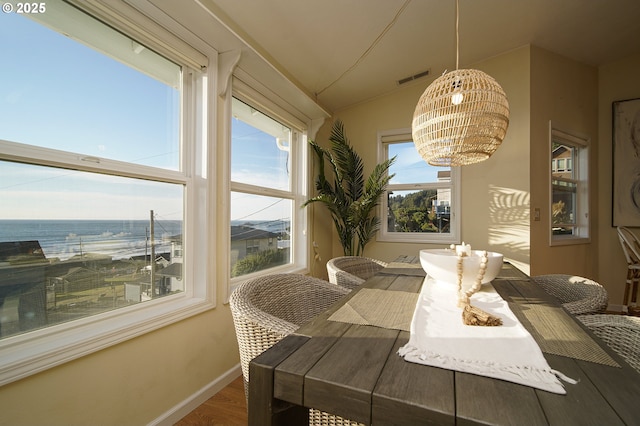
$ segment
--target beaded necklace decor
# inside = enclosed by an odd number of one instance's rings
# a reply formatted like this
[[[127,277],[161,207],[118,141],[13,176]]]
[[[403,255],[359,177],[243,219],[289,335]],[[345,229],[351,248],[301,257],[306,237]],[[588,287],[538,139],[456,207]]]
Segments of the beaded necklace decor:
[[[458,300],[458,307],[463,308],[462,315],[463,323],[467,325],[492,326],[498,326],[502,325],[502,320],[498,317],[492,315],[476,307],[472,306],[470,300],[472,295],[480,290],[488,264],[488,255],[487,251],[482,251],[479,268],[476,278],[472,286],[464,292],[462,288],[463,276],[463,261],[470,251],[468,250],[457,250],[457,278]]]
[[[488,256],[487,251],[482,251],[481,256],[479,270],[474,283],[467,291],[463,291],[462,287],[463,275],[463,263],[464,253],[459,253],[457,261],[457,277],[458,299],[458,306],[461,307],[470,304],[470,297],[481,288],[483,278],[486,271],[488,260]]]

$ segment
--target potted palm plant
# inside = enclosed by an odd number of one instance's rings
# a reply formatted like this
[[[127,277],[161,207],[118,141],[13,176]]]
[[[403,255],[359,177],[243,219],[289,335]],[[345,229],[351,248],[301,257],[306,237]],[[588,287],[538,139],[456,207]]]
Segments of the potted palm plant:
[[[342,122],[338,120],[333,124],[330,138],[331,150],[326,150],[311,140],[310,144],[317,157],[319,166],[318,175],[314,183],[318,194],[304,202],[303,207],[313,203],[321,203],[329,210],[342,246],[346,256],[363,256],[365,245],[369,242],[379,228],[380,220],[375,214],[381,196],[384,192],[388,183],[393,176],[388,174],[388,170],[395,160],[394,157],[376,165],[369,177],[365,181],[363,160],[350,145]],[[330,163],[333,174],[333,182],[329,181],[325,173],[325,159]]]

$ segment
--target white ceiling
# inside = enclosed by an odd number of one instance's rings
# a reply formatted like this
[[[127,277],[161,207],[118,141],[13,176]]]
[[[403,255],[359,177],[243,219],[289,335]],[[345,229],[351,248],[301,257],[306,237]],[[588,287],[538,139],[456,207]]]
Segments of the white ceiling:
[[[224,22],[327,110],[334,111],[398,89],[397,80],[430,69],[432,78],[456,67],[455,0],[201,0]],[[597,66],[640,52],[640,0],[459,0],[459,68],[471,67],[476,62],[528,44],[532,44],[584,63]]]

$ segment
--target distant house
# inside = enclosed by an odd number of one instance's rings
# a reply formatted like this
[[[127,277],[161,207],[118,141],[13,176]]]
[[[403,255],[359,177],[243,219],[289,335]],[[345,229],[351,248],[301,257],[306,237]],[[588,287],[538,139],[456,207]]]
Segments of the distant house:
[[[54,290],[59,293],[66,293],[76,291],[81,291],[100,287],[104,285],[104,276],[98,273],[95,269],[91,269],[79,266],[75,266],[67,269],[64,274],[56,275],[48,274],[49,282],[50,285],[55,285]]]
[[[0,242],[0,308],[4,308],[5,299],[13,294],[19,294],[17,301],[17,311],[14,315],[2,310],[2,315],[5,319],[4,325],[0,323],[0,327],[15,328],[22,331],[46,325],[45,273],[48,262],[38,241],[17,241],[15,242]],[[0,335],[10,334],[16,330],[4,330],[6,333],[0,328]]]
[[[153,275],[155,297],[169,294],[176,291],[181,291],[185,289],[182,280],[183,253],[182,246],[182,235],[176,235],[168,238],[171,242],[171,248],[169,252],[155,253],[155,259]],[[139,302],[145,300],[149,300],[151,291],[151,264],[144,266],[141,272],[150,276],[138,277],[125,283],[125,300],[132,302]],[[151,256],[147,254],[145,255],[132,256],[129,260],[149,262]]]
[[[175,291],[183,290],[182,279],[182,268],[183,264],[180,262],[176,262],[156,271],[156,277],[162,278],[159,284],[159,293],[162,295]]]
[[[573,149],[564,145],[558,145],[553,149],[552,156],[552,174],[554,177],[569,178],[573,178]]]
[[[163,252],[161,253],[156,253],[155,256],[156,263],[160,262],[164,265],[171,263],[172,257],[170,252]],[[129,259],[135,261],[142,261],[149,262],[151,256],[149,253],[144,255],[135,255],[130,257]]]
[[[451,200],[451,190],[447,188],[448,189],[437,189],[437,196],[435,204],[436,212],[439,215],[447,215],[447,222],[450,214]],[[451,181],[451,170],[444,170],[442,171],[438,171],[437,178],[438,182],[447,182]]]
[[[553,221],[554,225],[571,222],[575,220],[574,214],[575,206],[575,184],[570,183],[574,176],[574,149],[565,145],[559,144],[553,148],[551,164],[553,192],[552,203]],[[570,232],[570,228],[558,226],[552,230],[557,234],[566,233]]]
[[[264,230],[258,229],[244,225],[238,226],[231,226],[231,245],[232,263],[247,256],[247,255],[264,251],[278,248],[278,240],[279,234]]]
[[[31,264],[46,262],[46,258],[42,249],[38,241],[16,241],[12,242],[0,242],[0,265],[15,265],[28,263]]]

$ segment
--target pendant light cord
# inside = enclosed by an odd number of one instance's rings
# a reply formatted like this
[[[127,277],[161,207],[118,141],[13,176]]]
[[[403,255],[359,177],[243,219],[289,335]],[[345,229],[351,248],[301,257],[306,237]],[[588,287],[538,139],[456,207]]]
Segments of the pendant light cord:
[[[459,11],[458,13],[459,7],[459,0],[456,0],[456,71],[459,67]]]
[[[318,91],[314,94],[317,102],[318,96],[331,87],[343,78],[347,74],[357,67],[365,58],[377,45],[383,38],[386,34],[394,25],[411,1],[412,0],[406,0],[396,13],[392,20],[387,25],[360,57],[348,68],[339,76],[329,84],[325,87]]]

